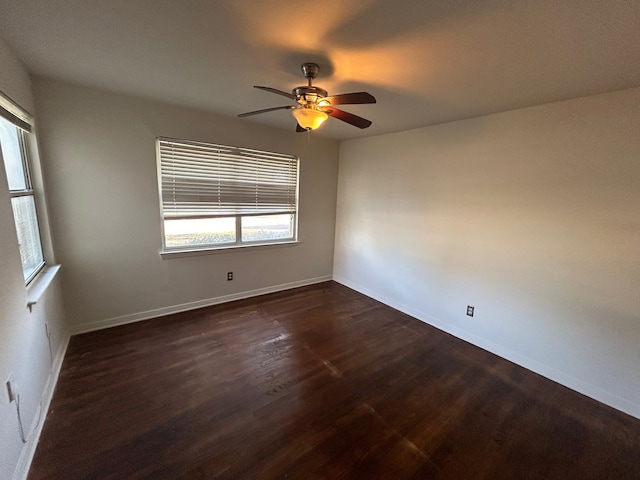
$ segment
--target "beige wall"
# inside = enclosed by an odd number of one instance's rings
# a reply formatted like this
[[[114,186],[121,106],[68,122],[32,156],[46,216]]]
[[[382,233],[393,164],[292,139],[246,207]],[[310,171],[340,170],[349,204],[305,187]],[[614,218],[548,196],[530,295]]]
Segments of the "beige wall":
[[[0,71],[0,85],[2,92],[27,111],[33,114],[34,105],[29,74],[17,57],[4,41],[0,38],[0,66],[3,68]]]
[[[339,281],[487,349],[640,418],[640,314],[638,308],[640,285],[640,88],[535,107],[394,134],[346,142],[341,144],[334,277]],[[465,315],[467,304],[477,307],[473,319]]]
[[[39,414],[41,405],[46,410],[68,338],[60,288],[60,276],[56,277],[31,313],[27,308],[27,291],[24,282],[14,222],[4,166],[0,164],[0,433],[0,479],[24,478],[34,450],[39,429],[43,424]],[[33,101],[28,73],[6,45],[0,39],[0,90],[33,114]],[[22,419],[26,435],[34,431],[26,445],[21,442],[15,403],[9,403],[5,383],[10,375],[18,386]],[[51,264],[53,260],[46,230],[44,199],[40,195],[38,203],[47,262]],[[52,363],[46,334],[45,323],[50,327],[52,349],[56,360]],[[39,169],[33,168],[35,186],[40,185]]]
[[[34,83],[41,128],[41,149],[46,161],[44,167],[49,194],[53,235],[58,259],[65,269],[64,290],[69,319],[75,332],[146,318],[160,314],[329,278],[332,273],[338,155],[338,143],[312,136],[268,128],[251,122],[83,87],[37,78]],[[160,258],[161,230],[156,170],[155,139],[158,135],[268,150],[300,156],[299,245],[241,249],[208,255],[165,259]],[[234,271],[234,281],[226,282],[227,271]]]

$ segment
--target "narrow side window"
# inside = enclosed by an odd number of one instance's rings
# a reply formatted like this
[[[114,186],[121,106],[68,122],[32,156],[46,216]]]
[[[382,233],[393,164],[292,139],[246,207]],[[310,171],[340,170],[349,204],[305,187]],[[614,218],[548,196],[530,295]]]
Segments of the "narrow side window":
[[[29,156],[27,136],[31,134],[31,120],[29,115],[3,96],[0,96],[0,157],[5,169],[12,207],[25,282],[28,283],[45,265],[36,208],[35,196],[31,180],[29,168]]]

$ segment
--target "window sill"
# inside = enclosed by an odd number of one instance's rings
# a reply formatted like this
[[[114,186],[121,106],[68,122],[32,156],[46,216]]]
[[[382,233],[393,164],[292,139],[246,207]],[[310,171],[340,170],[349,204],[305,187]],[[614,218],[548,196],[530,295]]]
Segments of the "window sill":
[[[45,293],[60,269],[62,265],[55,265],[51,266],[45,266],[27,286],[27,306],[31,312],[33,307],[42,297]]]
[[[246,251],[246,249],[256,250],[283,247],[290,247],[298,245],[300,242],[296,240],[283,242],[237,245],[215,247],[187,249],[165,250],[159,252],[160,256],[164,259],[178,258],[192,256],[206,255],[228,253],[233,253],[241,251]]]

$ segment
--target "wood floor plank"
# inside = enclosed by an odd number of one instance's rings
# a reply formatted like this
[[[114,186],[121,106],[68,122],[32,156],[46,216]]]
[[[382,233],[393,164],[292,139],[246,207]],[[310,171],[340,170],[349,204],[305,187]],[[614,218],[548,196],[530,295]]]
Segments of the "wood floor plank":
[[[336,283],[325,283],[76,336],[71,341],[28,479],[383,479],[493,480],[508,479],[640,479],[640,420],[630,417],[451,336]]]

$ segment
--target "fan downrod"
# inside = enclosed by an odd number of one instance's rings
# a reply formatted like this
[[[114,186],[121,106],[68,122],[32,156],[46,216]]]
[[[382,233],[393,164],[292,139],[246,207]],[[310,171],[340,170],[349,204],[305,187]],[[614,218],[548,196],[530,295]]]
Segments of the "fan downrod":
[[[308,80],[308,85],[295,87],[292,91],[292,94],[300,101],[315,103],[318,98],[322,98],[328,95],[327,91],[321,88],[312,85],[312,80],[317,77],[320,69],[319,64],[308,62],[301,65],[301,71]]]

